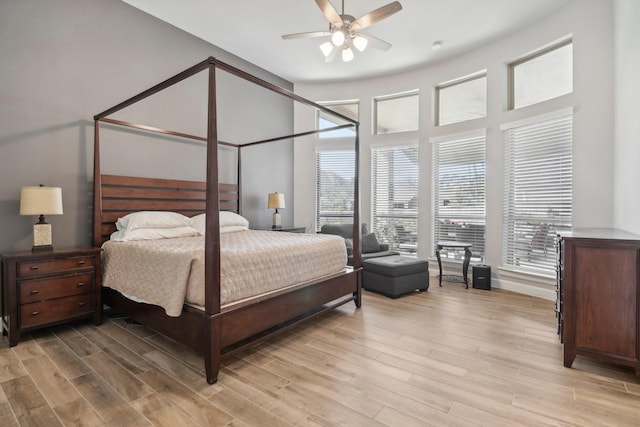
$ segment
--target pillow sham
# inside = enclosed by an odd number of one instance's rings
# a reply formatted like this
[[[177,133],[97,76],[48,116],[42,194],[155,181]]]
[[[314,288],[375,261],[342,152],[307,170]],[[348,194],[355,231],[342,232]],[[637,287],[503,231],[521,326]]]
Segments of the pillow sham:
[[[203,213],[192,217],[190,219],[190,223],[191,227],[195,228],[199,233],[199,234],[203,235],[205,234],[206,226],[206,214]]]
[[[230,211],[219,211],[220,217],[220,227],[233,226],[243,226],[249,229],[249,221],[240,215]]]
[[[220,233],[224,233],[231,232],[248,230],[249,226],[249,222],[243,217],[233,212],[225,211],[220,211],[219,215]],[[200,214],[190,218],[190,225],[197,230],[200,234],[204,235],[206,228],[206,214]]]
[[[184,227],[190,225],[190,219],[183,215],[175,212],[163,211],[139,211],[127,215],[117,220],[116,225],[117,230],[132,230],[150,228],[150,229],[169,228]]]
[[[230,226],[220,227],[220,232],[221,234],[248,230],[249,229],[245,226],[233,226],[235,225]]]
[[[199,235],[198,231],[194,228],[190,226],[182,226],[184,227],[162,228],[140,228],[132,230],[119,230],[111,234],[110,240],[115,241],[153,240],[171,238],[195,236]]]

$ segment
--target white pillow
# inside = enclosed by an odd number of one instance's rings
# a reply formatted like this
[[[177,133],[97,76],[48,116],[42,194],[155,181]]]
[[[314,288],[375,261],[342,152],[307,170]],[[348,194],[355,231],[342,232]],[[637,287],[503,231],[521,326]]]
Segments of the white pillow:
[[[249,227],[249,221],[240,215],[230,211],[219,211],[220,216],[219,219],[220,223],[220,227],[235,226],[242,226],[248,229]]]
[[[190,226],[183,226],[185,227],[163,228],[140,228],[132,230],[120,230],[111,234],[110,240],[115,241],[125,241],[150,240],[194,236],[200,235],[199,234],[198,230]]]
[[[243,217],[235,213],[228,211],[220,211],[219,213],[220,233],[224,233],[231,232],[248,230],[249,226],[249,222]],[[200,234],[204,235],[206,227],[206,214],[200,214],[191,218],[190,225],[197,230]]]
[[[205,234],[206,226],[206,214],[203,213],[190,218],[190,223],[191,227],[195,228],[199,233],[199,234],[203,235]]]
[[[156,229],[163,228],[172,228],[190,226],[190,219],[183,215],[175,212],[161,211],[142,211],[129,214],[117,220],[116,225],[117,230],[132,230],[148,228]]]
[[[230,226],[220,227],[220,234],[235,232],[248,230],[249,229],[245,226],[236,226],[232,225]]]

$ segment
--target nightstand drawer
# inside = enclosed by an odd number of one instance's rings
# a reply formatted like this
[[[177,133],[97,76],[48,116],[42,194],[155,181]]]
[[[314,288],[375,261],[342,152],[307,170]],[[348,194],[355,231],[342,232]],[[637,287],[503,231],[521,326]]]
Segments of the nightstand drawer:
[[[79,257],[55,258],[18,262],[17,276],[21,277],[46,274],[77,269],[89,268],[94,266],[95,261],[95,257],[91,256],[77,256]]]
[[[27,280],[19,282],[20,305],[22,304],[64,297],[93,291],[93,283],[94,273],[88,273],[86,274],[79,274],[52,278],[41,280]]]
[[[94,312],[94,297],[92,293],[73,296],[21,305],[21,316],[20,325],[23,328],[83,315]]]

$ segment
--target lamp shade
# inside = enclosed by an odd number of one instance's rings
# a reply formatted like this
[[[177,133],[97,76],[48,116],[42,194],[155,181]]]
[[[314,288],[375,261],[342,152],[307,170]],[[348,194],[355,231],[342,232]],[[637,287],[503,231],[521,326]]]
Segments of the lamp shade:
[[[31,186],[27,186],[21,188],[20,211],[20,215],[63,215],[62,192],[61,188],[57,187]]]
[[[273,209],[284,209],[285,207],[285,198],[283,193],[270,193],[268,197],[268,208]]]

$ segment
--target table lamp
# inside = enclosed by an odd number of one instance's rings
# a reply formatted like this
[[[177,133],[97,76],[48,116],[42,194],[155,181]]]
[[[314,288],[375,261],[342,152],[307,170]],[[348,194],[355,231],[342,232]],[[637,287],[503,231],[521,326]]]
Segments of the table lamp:
[[[283,193],[279,193],[270,193],[268,197],[268,209],[275,209],[273,216],[273,223],[272,228],[281,228],[281,217],[278,209],[285,209],[285,198]]]
[[[33,235],[33,251],[53,250],[52,241],[51,225],[46,222],[45,215],[63,215],[62,194],[61,188],[57,187],[46,187],[41,185],[39,186],[30,186],[22,187],[21,191],[20,208],[20,215],[39,215],[39,219],[38,223],[34,224]]]

